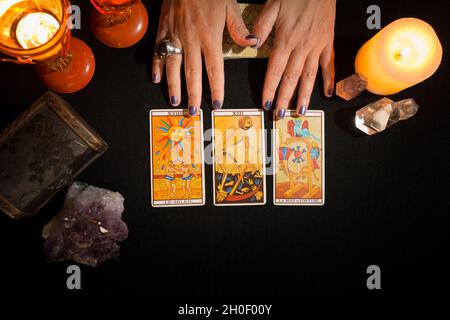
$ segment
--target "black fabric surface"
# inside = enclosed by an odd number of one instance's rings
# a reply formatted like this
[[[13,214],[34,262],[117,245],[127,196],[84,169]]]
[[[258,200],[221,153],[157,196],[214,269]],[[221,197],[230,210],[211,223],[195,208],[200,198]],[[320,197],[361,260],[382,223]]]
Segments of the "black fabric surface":
[[[82,29],[73,33],[91,46],[96,58],[96,73],[90,85],[78,93],[63,96],[110,144],[110,150],[82,174],[78,180],[123,193],[126,200],[124,218],[130,229],[129,239],[122,243],[120,260],[108,262],[100,268],[82,267],[82,291],[69,291],[66,287],[66,267],[72,263],[47,264],[43,251],[42,227],[62,206],[64,192],[60,193],[34,218],[15,222],[5,215],[0,215],[1,295],[11,298],[135,298],[193,300],[266,300],[319,298],[448,297],[450,256],[449,178],[448,161],[450,107],[448,106],[449,78],[448,44],[450,27],[447,1],[413,1],[409,0],[363,1],[338,1],[336,32],[336,79],[341,79],[353,73],[353,61],[358,48],[377,32],[366,28],[366,8],[373,3],[381,6],[383,26],[398,18],[412,16],[424,19],[435,27],[444,47],[444,60],[439,70],[431,79],[396,95],[392,99],[414,98],[420,105],[419,113],[413,118],[373,137],[363,136],[352,126],[354,113],[360,107],[379,98],[367,92],[349,103],[338,98],[326,99],[322,93],[320,76],[312,97],[312,108],[325,110],[326,120],[326,205],[322,207],[275,207],[272,203],[272,176],[267,179],[268,204],[263,207],[213,207],[211,166],[206,167],[207,204],[203,207],[152,209],[150,205],[148,114],[151,106],[169,108],[167,86],[151,84],[150,63],[160,7],[160,1],[144,1],[149,11],[150,23],[148,33],[140,43],[128,49],[111,49],[95,39],[88,27],[89,1],[73,1],[82,7]],[[36,78],[33,67],[2,63],[0,67],[0,129],[4,128],[46,91]],[[225,61],[226,79],[225,108],[253,108],[259,106],[267,60]],[[382,273],[382,291],[369,291],[366,287],[366,268],[373,264],[380,265]],[[205,130],[211,126],[211,102],[205,80],[203,109]],[[184,91],[182,106],[188,107]],[[271,128],[271,119],[266,118],[266,126]]]

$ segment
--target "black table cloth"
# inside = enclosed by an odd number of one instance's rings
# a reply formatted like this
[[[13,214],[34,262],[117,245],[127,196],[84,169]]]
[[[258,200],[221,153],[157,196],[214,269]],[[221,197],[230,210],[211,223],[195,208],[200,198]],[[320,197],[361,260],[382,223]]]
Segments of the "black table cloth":
[[[35,218],[15,222],[4,214],[0,215],[0,234],[2,287],[1,294],[10,298],[128,298],[175,299],[181,302],[210,299],[217,301],[244,299],[263,300],[354,297],[361,298],[408,296],[419,297],[448,297],[450,256],[449,176],[448,161],[450,108],[448,104],[449,80],[448,43],[450,26],[446,1],[385,0],[376,2],[381,8],[383,26],[398,18],[411,16],[423,19],[434,27],[444,47],[444,60],[436,74],[427,81],[391,97],[394,101],[412,97],[421,105],[417,116],[375,136],[367,137],[353,127],[354,112],[361,106],[380,98],[367,92],[349,103],[337,98],[328,99],[323,96],[320,75],[313,93],[311,108],[325,110],[326,132],[326,204],[322,207],[275,207],[272,203],[272,176],[267,177],[268,204],[263,207],[213,207],[211,166],[206,167],[207,204],[203,207],[154,209],[150,207],[149,157],[149,133],[148,116],[150,108],[170,108],[166,85],[151,84],[151,60],[161,1],[144,1],[149,11],[150,25],[146,36],[139,44],[127,49],[114,49],[105,46],[93,37],[88,25],[89,1],[74,1],[82,7],[82,29],[72,33],[90,45],[96,57],[96,73],[88,87],[78,93],[62,96],[111,144],[108,152],[85,171],[78,180],[122,193],[125,198],[124,218],[130,229],[129,239],[121,244],[121,258],[96,269],[82,266],[82,291],[69,291],[66,287],[66,267],[72,263],[46,264],[42,246],[41,228],[62,206],[64,194],[60,193]],[[353,62],[358,48],[377,32],[366,28],[366,9],[373,1],[338,1],[336,31],[336,79],[340,80],[353,73]],[[46,91],[35,76],[33,67],[2,63],[0,67],[0,129],[4,128]],[[259,108],[267,60],[225,61],[226,81],[224,108]],[[366,268],[373,264],[381,266],[382,291],[369,291],[366,286]],[[203,106],[205,130],[211,126],[211,106],[208,85],[205,77]],[[187,107],[187,97],[184,89],[182,106]],[[271,128],[271,120],[266,116],[266,126]]]

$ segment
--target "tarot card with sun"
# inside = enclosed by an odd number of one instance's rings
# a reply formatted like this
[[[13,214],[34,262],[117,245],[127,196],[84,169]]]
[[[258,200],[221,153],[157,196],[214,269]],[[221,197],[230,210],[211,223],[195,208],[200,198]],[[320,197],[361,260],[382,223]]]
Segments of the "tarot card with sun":
[[[151,190],[151,203],[154,207],[200,206],[205,204],[204,160],[203,145],[203,122],[201,109],[196,117],[188,117],[187,110],[175,109],[168,110],[150,110],[150,117]]]
[[[288,109],[285,118],[281,120],[275,121],[273,134],[274,152],[274,205],[280,205],[319,206],[324,204],[325,200],[325,166],[324,115],[322,111],[308,111],[305,116],[298,117],[294,117],[294,111]]]
[[[214,204],[217,206],[228,206],[233,205],[237,206],[248,205],[264,205],[266,201],[265,171],[264,130],[263,112],[260,110],[242,109],[230,110],[223,110],[213,111],[213,154],[214,152],[213,170],[214,184],[213,182]]]

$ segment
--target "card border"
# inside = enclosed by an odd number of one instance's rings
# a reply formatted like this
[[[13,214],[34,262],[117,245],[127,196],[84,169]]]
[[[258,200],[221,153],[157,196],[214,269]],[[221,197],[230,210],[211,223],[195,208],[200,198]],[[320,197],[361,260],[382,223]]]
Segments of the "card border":
[[[217,207],[242,206],[265,206],[267,203],[267,190],[266,167],[265,160],[266,152],[265,148],[266,144],[265,130],[264,113],[263,109],[233,109],[213,110],[211,114],[212,140],[212,169],[213,183],[212,187],[213,195],[213,205]],[[216,197],[215,188],[216,184],[215,177],[215,152],[214,121],[214,117],[216,113],[225,113],[227,112],[256,112],[261,115],[261,128],[262,132],[261,137],[261,146],[262,150],[261,154],[263,159],[262,158],[263,170],[263,178],[264,184],[263,188],[264,194],[264,202],[252,204],[250,203],[226,204],[218,204],[216,201]]]
[[[171,204],[167,205],[154,204],[153,183],[153,162],[152,164],[153,156],[152,131],[152,113],[159,112],[181,112],[185,115],[189,115],[187,109],[153,109],[151,108],[149,112],[149,132],[150,140],[149,144],[150,158],[150,202],[152,207],[155,208],[183,207],[197,207],[206,205],[205,182],[205,174],[204,141],[203,114],[202,109],[199,110],[201,135],[201,148],[202,170],[202,203]]]
[[[272,137],[272,153],[274,167],[273,178],[273,204],[276,206],[304,206],[317,207],[324,206],[326,201],[325,197],[326,193],[325,182],[325,169],[326,171],[325,160],[325,114],[323,110],[308,110],[304,116],[309,116],[312,114],[321,114],[322,116],[321,122],[322,128],[322,166],[323,170],[322,179],[322,186],[321,190],[322,196],[322,203],[276,203],[276,175],[278,164],[276,148],[276,134],[277,132],[276,121],[274,121]],[[295,110],[286,110],[286,117],[293,117],[295,114]]]

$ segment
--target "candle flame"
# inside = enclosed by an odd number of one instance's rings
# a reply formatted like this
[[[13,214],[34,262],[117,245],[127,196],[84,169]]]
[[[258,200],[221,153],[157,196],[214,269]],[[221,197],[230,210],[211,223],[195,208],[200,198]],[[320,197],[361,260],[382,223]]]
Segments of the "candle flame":
[[[21,19],[18,24],[16,30],[16,38],[19,44],[25,49],[30,49],[38,47],[43,45],[52,39],[54,35],[58,32],[60,25],[58,21],[55,17],[50,14],[41,12],[37,12],[28,14]]]
[[[397,60],[401,60],[406,57],[407,57],[412,54],[410,53],[412,52],[411,48],[408,47],[404,48],[395,54],[395,59]]]

